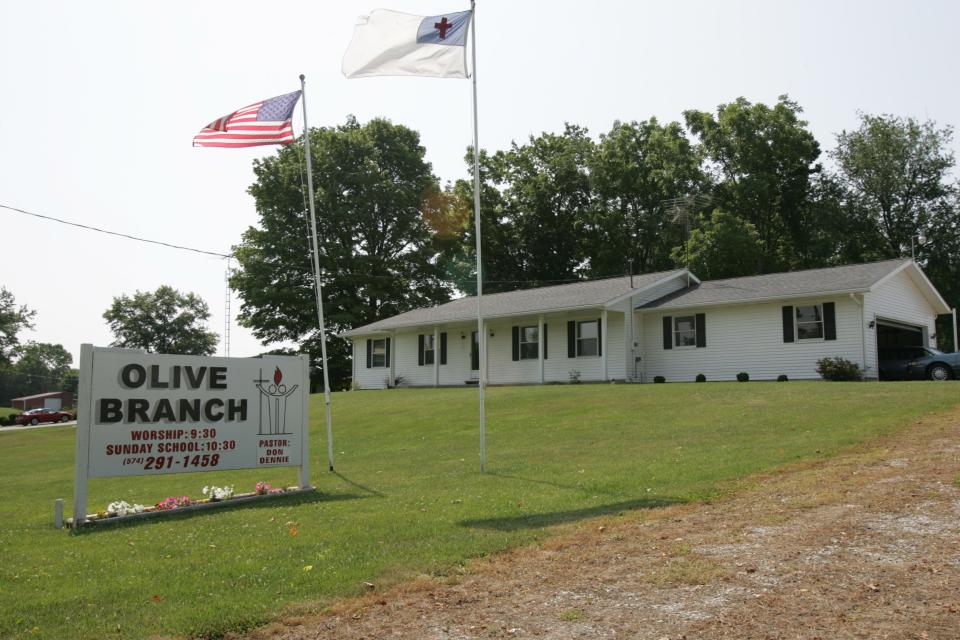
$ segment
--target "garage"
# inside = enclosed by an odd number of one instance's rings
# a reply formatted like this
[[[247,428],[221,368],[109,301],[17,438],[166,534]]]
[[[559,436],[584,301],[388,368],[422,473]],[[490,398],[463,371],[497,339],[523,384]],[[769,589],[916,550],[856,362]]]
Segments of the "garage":
[[[894,321],[877,319],[876,333],[879,361],[879,380],[903,379],[906,375],[907,362],[911,359],[910,352],[903,347],[921,347],[925,345],[923,327]]]

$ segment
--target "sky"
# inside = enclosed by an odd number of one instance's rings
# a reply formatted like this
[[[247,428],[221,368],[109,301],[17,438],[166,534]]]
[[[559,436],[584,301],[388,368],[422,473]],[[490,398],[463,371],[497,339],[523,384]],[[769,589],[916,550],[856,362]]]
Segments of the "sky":
[[[272,154],[274,149],[192,149],[191,138],[209,121],[252,102],[298,89],[300,73],[306,74],[309,125],[336,126],[352,113],[362,122],[381,116],[418,130],[435,173],[444,183],[469,175],[463,156],[472,139],[470,82],[456,79],[394,78],[343,79],[339,65],[357,17],[379,7],[428,16],[465,9],[464,0],[395,0],[319,2],[60,2],[0,2],[0,204],[120,232],[227,254],[258,217],[247,188],[253,181],[252,160]],[[479,0],[476,14],[480,147],[496,151],[545,131],[561,131],[566,121],[586,126],[595,137],[619,120],[680,120],[685,109],[711,110],[740,96],[769,104],[785,93],[800,104],[822,148],[831,148],[837,132],[857,127],[857,111],[917,117],[952,126],[960,125],[960,95],[954,66],[960,57],[960,3],[948,1],[783,1],[615,0],[533,2]],[[35,328],[20,339],[63,344],[77,359],[82,342],[108,346],[113,338],[102,316],[114,297],[168,285],[200,295],[211,305],[210,329],[224,333],[225,260],[94,233],[0,210],[0,284],[36,312]],[[254,356],[267,348],[234,321],[241,302],[234,293],[230,355]],[[295,112],[295,133],[303,130],[300,108]]]

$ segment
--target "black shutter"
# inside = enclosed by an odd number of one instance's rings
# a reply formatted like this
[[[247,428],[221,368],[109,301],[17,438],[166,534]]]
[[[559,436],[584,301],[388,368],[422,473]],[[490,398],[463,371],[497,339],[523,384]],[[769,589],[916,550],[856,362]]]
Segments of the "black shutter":
[[[825,340],[836,340],[837,336],[836,331],[836,325],[835,302],[827,302],[823,303],[824,325],[824,336]]]
[[[791,343],[795,341],[794,330],[794,310],[793,306],[787,305],[782,307],[783,329],[783,341],[786,343]]]
[[[663,348],[668,350],[672,348],[673,344],[672,325],[672,316],[664,316],[662,320],[663,334]]]
[[[575,321],[567,321],[567,336],[568,358],[576,358],[576,325]]]
[[[440,332],[440,365],[447,365],[447,332]]]
[[[388,367],[390,366],[391,339],[386,337],[385,344],[385,366]]]
[[[418,334],[418,365],[423,367],[424,363],[424,356],[425,338],[424,334]]]
[[[696,321],[696,348],[702,348],[706,347],[705,324],[705,314],[701,313],[695,315]]]
[[[520,358],[520,326],[512,326],[512,360],[517,362]]]
[[[547,343],[548,335],[548,327],[546,323],[544,323],[542,328],[543,330],[543,359],[547,359],[548,355],[548,341]]]
[[[602,335],[602,322],[599,318],[597,321],[597,334],[598,338],[597,351],[597,356],[602,356],[602,342],[603,344]]]
[[[372,340],[367,338],[366,343],[366,368],[372,368]]]

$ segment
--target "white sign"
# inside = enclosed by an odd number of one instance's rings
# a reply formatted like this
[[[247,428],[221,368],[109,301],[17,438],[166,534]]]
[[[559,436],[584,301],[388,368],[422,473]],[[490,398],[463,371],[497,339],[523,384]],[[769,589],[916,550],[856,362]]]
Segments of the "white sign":
[[[288,466],[300,466],[302,487],[309,486],[307,456],[309,409],[309,373],[307,356],[265,356],[257,358],[231,358],[154,354],[84,345],[81,350],[74,517],[78,523],[86,517],[86,478],[143,475]]]

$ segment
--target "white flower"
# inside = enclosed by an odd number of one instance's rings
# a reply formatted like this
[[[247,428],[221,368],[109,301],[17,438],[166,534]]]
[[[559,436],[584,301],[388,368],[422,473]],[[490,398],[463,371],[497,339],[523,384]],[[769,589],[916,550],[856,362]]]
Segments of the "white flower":
[[[211,485],[203,487],[202,491],[203,495],[207,496],[212,500],[224,500],[234,496],[234,489],[233,485],[221,487]]]
[[[122,516],[139,513],[142,513],[145,509],[144,505],[136,504],[131,505],[125,501],[116,501],[109,504],[107,508],[107,513],[111,515]]]

